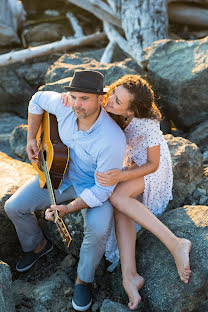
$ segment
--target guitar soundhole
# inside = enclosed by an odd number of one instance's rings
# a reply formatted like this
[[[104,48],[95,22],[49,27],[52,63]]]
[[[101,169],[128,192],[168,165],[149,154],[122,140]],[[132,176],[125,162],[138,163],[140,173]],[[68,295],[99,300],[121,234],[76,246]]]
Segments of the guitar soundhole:
[[[47,155],[47,154],[46,150],[42,151],[43,152],[40,151],[38,156],[39,160],[38,166],[39,170],[43,171],[44,172],[43,164],[42,157],[43,156],[45,161],[46,161]]]

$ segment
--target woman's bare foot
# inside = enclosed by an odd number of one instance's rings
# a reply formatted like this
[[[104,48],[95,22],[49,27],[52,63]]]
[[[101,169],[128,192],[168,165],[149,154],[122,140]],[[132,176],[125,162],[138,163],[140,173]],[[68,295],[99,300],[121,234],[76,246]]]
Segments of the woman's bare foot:
[[[132,310],[136,309],[138,305],[141,300],[141,297],[138,291],[143,287],[145,281],[143,277],[138,274],[135,274],[137,275],[131,278],[125,278],[123,281],[123,286],[129,298],[129,301],[128,306],[130,310]]]
[[[192,243],[188,240],[183,238],[180,238],[176,247],[172,254],[173,254],[174,259],[176,264],[179,276],[182,282],[183,281],[186,285],[189,281],[189,279],[191,272],[190,268],[189,255],[190,252],[192,247]]]

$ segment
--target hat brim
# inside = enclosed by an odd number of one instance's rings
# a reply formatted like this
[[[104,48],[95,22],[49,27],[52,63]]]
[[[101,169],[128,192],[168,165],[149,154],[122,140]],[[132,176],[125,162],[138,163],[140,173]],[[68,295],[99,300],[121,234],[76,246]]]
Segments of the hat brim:
[[[80,92],[86,93],[97,94],[104,95],[107,93],[104,91],[99,91],[87,89],[80,88],[74,87],[66,86],[63,88],[69,91]]]

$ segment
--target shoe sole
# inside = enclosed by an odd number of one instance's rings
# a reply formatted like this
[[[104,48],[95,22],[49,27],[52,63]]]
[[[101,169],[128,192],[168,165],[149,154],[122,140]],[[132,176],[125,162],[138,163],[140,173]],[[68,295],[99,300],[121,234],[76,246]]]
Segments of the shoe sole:
[[[35,264],[37,260],[41,258],[43,256],[50,252],[53,248],[53,244],[51,247],[51,248],[44,253],[36,259],[33,263],[26,267],[22,269],[17,268],[17,267],[16,265],[16,270],[19,272],[24,272],[28,270]]]
[[[90,308],[90,307],[92,303],[92,299],[89,304],[83,307],[79,306],[77,306],[73,300],[72,298],[72,304],[73,308],[77,311],[85,311]]]

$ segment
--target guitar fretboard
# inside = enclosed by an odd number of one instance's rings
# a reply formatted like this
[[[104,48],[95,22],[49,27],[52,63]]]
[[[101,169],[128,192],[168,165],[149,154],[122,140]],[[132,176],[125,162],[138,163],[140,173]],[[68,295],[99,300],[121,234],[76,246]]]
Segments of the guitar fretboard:
[[[49,193],[50,200],[52,205],[56,205],[56,202],[54,193],[52,185],[50,176],[47,165],[44,155],[43,151],[41,151],[42,160],[43,170],[45,175],[47,188]],[[58,218],[58,213],[55,209],[54,214],[54,218],[55,218],[54,222],[56,223]]]

